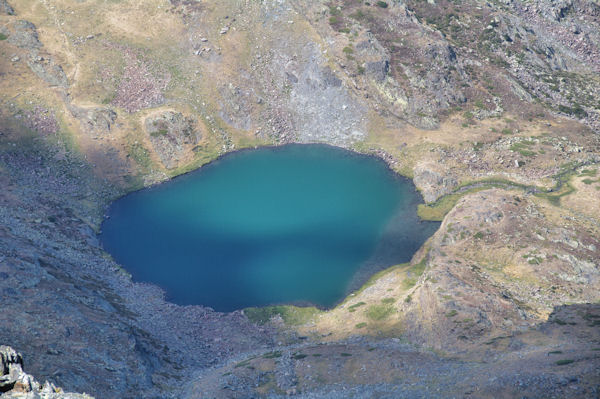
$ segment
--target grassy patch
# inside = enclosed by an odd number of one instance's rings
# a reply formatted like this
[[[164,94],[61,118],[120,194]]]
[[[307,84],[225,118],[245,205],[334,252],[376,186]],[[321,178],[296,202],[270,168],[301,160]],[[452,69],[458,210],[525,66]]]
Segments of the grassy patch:
[[[385,298],[381,300],[382,303],[387,304],[391,304],[395,302],[396,300],[397,299],[393,298],[389,297],[391,298]]]
[[[139,165],[146,169],[150,168],[152,164],[152,159],[151,161],[150,153],[142,144],[138,142],[133,142],[135,143],[129,145],[128,149],[128,153],[131,158]]]
[[[356,328],[358,329],[366,327],[367,323],[366,322],[363,322],[356,324],[355,327]]]
[[[385,319],[391,315],[393,311],[393,307],[389,305],[370,305],[366,312],[366,316],[370,319],[376,321],[380,321]]]
[[[162,129],[155,132],[150,133],[151,136],[153,137],[157,137],[166,136],[168,134],[168,130],[166,129]]]
[[[427,253],[421,260],[421,261],[411,267],[406,271],[407,277],[403,281],[403,288],[408,289],[412,288],[416,284],[418,280],[424,272],[426,267],[427,257]]]
[[[455,316],[459,313],[456,310],[452,310],[445,314],[446,317],[450,318]]]
[[[306,358],[308,355],[300,353],[294,353],[292,356],[292,358],[296,360],[300,360]]]
[[[565,365],[570,364],[574,362],[574,360],[570,359],[562,359],[555,362],[556,365]]]
[[[0,33],[0,41],[1,41],[5,40],[9,37],[5,35],[6,34]]]
[[[340,354],[342,357],[348,357],[352,356],[352,354],[343,352]]]
[[[386,8],[388,7],[388,3],[384,1],[377,1],[377,6],[382,8]]]
[[[350,312],[354,312],[356,311],[358,307],[365,305],[366,303],[361,301],[361,302],[356,303],[348,307],[348,311]]]
[[[547,353],[549,354],[560,354],[564,353],[560,350],[556,350],[558,351],[551,351]]]
[[[251,359],[248,359],[241,362],[235,364],[234,367],[234,368],[238,368],[248,366],[250,363]]]
[[[283,319],[286,324],[291,325],[298,325],[305,324],[322,311],[314,307],[299,307],[288,305],[282,305],[280,306],[255,307],[244,309],[244,314],[254,323],[262,325],[266,323],[274,317],[278,315]]]
[[[476,233],[472,236],[476,239],[483,239],[484,236],[483,232],[480,231]]]

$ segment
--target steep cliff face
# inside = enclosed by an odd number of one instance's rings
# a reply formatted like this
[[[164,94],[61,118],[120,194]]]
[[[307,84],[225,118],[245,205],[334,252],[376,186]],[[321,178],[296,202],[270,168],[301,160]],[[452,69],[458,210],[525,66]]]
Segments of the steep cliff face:
[[[102,397],[235,397],[306,392],[335,397],[335,390],[349,388],[352,395],[391,394],[400,387],[421,396],[471,394],[481,387],[482,396],[592,396],[597,394],[598,336],[600,145],[600,8],[595,1],[480,2],[476,1],[194,1],[190,0],[74,1],[0,0],[0,241],[0,340],[24,354],[29,372],[69,389]],[[134,282],[99,246],[96,237],[106,204],[121,194],[194,169],[226,152],[239,148],[291,142],[324,142],[380,156],[396,171],[412,178],[427,203],[418,210],[423,217],[443,221],[441,228],[409,264],[392,267],[332,311],[288,320],[295,310],[259,312],[266,325],[256,325],[242,312],[222,314],[200,306],[181,307],[166,302],[159,288]],[[436,356],[402,344],[406,341],[440,351]],[[484,367],[465,362],[490,358],[497,362]],[[520,374],[528,375],[517,384],[502,388]],[[423,362],[423,368],[406,369],[413,362]],[[461,357],[461,362],[443,357],[448,353]],[[417,384],[428,374],[431,384]],[[417,386],[401,382],[413,378]]]

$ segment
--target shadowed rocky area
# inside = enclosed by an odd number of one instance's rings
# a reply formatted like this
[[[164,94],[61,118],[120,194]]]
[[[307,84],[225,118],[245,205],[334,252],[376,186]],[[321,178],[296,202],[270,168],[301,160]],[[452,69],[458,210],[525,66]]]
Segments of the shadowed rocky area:
[[[100,398],[307,397],[474,397],[587,398],[599,395],[600,181],[600,5],[597,0],[537,1],[349,1],[73,0],[0,0],[0,342],[22,354],[3,348],[0,397],[85,397],[58,393],[53,384]],[[440,229],[407,264],[390,265],[331,311],[283,306],[219,313],[202,306],[177,306],[166,301],[160,288],[136,282],[99,246],[96,238],[107,204],[120,196],[197,168],[232,150],[294,142],[331,144],[383,158],[393,170],[412,179],[426,202],[418,207],[422,219],[442,221]]]

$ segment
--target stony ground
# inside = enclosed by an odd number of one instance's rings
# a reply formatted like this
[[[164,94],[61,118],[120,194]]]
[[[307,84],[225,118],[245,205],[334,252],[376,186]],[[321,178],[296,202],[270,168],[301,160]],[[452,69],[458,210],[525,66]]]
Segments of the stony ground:
[[[297,395],[301,397],[597,397],[599,383],[600,185],[600,4],[595,0],[471,1],[346,1],[44,0],[0,0],[0,342],[21,351],[27,370],[39,379],[100,397],[240,397]],[[224,153],[241,148],[292,142],[324,142],[381,157],[396,171],[412,179],[427,203],[418,207],[422,218],[442,221],[440,229],[406,265],[393,265],[332,310],[280,308],[221,314],[200,306],[180,307],[167,302],[158,287],[135,283],[98,245],[96,238],[106,204],[129,191],[195,169]]]

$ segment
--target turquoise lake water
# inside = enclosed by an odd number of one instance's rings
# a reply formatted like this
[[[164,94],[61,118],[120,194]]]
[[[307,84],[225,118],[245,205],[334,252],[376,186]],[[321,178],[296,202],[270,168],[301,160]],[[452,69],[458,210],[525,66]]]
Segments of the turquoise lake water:
[[[239,151],[225,156],[195,171],[159,185],[132,193],[114,202],[110,207],[100,237],[104,247],[133,277],[134,281],[153,283],[165,289],[168,300],[180,304],[200,304],[222,311],[280,303],[314,304],[320,307],[331,307],[376,272],[386,267],[409,261],[413,254],[438,227],[438,223],[420,221],[415,213],[420,197],[411,182],[391,172],[385,163],[378,159],[323,145],[288,145],[280,147]]]

